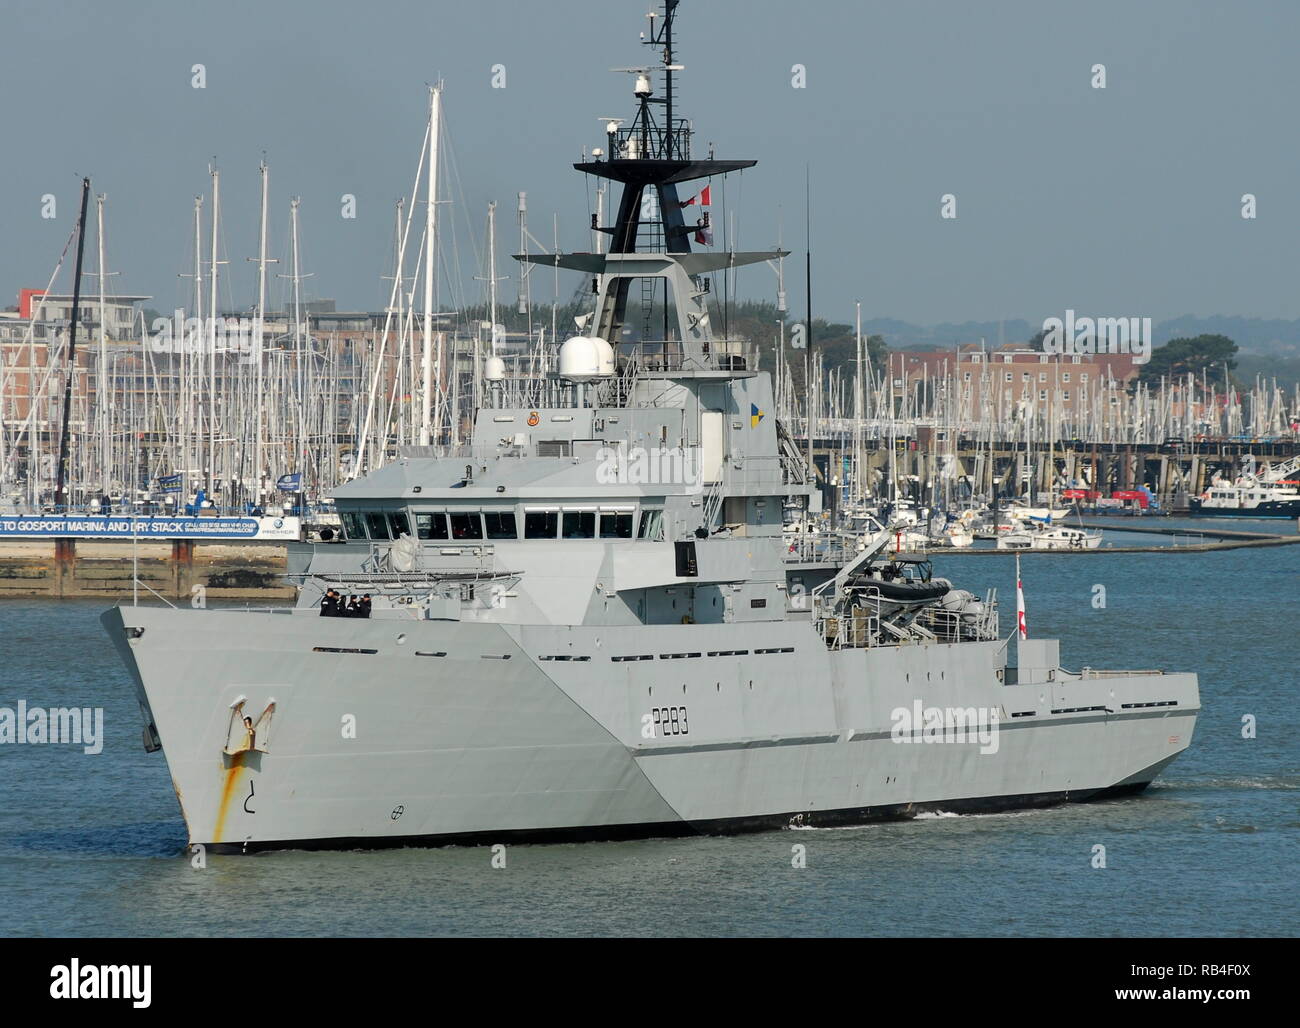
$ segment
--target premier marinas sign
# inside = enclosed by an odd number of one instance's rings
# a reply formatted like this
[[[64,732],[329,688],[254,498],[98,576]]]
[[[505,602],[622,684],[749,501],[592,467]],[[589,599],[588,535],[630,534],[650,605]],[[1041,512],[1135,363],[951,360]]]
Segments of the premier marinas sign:
[[[272,517],[136,517],[71,515],[15,516],[0,516],[0,538],[90,538],[239,539],[294,540],[300,538],[300,518]]]

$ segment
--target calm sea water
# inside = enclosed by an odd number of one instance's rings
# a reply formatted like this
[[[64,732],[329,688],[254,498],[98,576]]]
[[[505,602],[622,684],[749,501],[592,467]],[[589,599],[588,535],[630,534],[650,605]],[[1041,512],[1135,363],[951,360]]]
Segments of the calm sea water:
[[[991,816],[941,816],[853,829],[782,831],[726,838],[509,847],[505,869],[493,869],[488,848],[208,857],[207,869],[195,870],[183,853],[184,829],[162,754],[145,754],[129,678],[96,622],[99,603],[8,600],[0,604],[0,705],[103,706],[106,744],[98,756],[67,746],[0,746],[0,934],[12,936],[295,935],[1068,935],[1295,935],[1300,917],[1295,879],[1300,851],[1300,702],[1296,661],[1300,592],[1300,546],[1197,554],[1029,555],[1022,559],[1031,634],[1060,636],[1064,666],[1161,667],[1200,672],[1203,708],[1191,748],[1142,797]],[[998,586],[1007,627],[1015,615],[1012,558],[937,558],[937,571],[976,591]],[[1258,738],[1241,738],[1244,714],[1257,717]],[[1095,844],[1106,846],[1108,868],[1089,866]],[[806,869],[790,866],[795,844],[806,846]],[[1105,586],[1106,608],[1093,608],[1094,585]],[[1116,546],[1136,540],[1125,532],[1113,534]]]

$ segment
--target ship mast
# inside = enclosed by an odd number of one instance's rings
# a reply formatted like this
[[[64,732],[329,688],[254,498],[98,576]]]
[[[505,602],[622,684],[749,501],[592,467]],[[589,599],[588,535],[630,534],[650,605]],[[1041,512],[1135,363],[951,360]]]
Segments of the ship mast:
[[[592,230],[611,237],[606,251],[589,254],[516,255],[516,259],[582,271],[597,278],[596,314],[587,332],[616,346],[623,341],[631,281],[638,278],[662,278],[674,294],[679,332],[673,344],[680,349],[680,367],[708,368],[716,363],[708,314],[707,274],[771,259],[781,253],[692,254],[689,236],[708,229],[708,214],[692,226],[685,224],[677,187],[682,183],[705,179],[754,166],[755,161],[692,157],[691,124],[677,116],[674,73],[684,69],[676,63],[673,25],[680,0],[664,0],[662,15],[651,13],[652,26],[642,42],[660,49],[665,93],[656,97],[650,67],[612,69],[632,74],[638,111],[626,127],[617,119],[605,119],[608,148],[574,165],[575,169],[602,179],[623,183],[623,190],[612,225],[601,225],[599,213],[593,217]],[[657,230],[640,248],[642,226]],[[649,190],[657,203],[645,202]],[[669,259],[652,260],[649,255],[660,255]]]

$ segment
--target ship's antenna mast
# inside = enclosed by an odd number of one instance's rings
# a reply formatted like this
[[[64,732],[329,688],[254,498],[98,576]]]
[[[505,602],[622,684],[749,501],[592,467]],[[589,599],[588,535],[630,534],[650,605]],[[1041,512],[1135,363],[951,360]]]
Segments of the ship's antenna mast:
[[[664,0],[662,16],[652,10],[646,14],[652,25],[647,38],[643,36],[643,44],[661,48],[665,83],[664,95],[665,121],[662,134],[663,152],[656,156],[666,160],[674,159],[676,136],[674,129],[674,72],[683,69],[676,64],[673,40],[673,25],[680,0]],[[648,105],[651,101],[648,95],[641,97],[640,119],[643,135],[643,151],[647,156],[645,145],[649,140],[650,123]],[[685,156],[678,152],[675,156]]]

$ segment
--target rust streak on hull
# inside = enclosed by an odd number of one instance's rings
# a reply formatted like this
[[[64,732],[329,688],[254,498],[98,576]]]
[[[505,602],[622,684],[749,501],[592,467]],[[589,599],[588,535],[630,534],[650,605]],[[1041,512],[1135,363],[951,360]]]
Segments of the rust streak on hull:
[[[241,754],[234,757],[230,766],[225,772],[225,779],[213,832],[212,842],[221,842],[230,803],[234,795],[235,787],[240,776],[239,773],[244,765]]]

